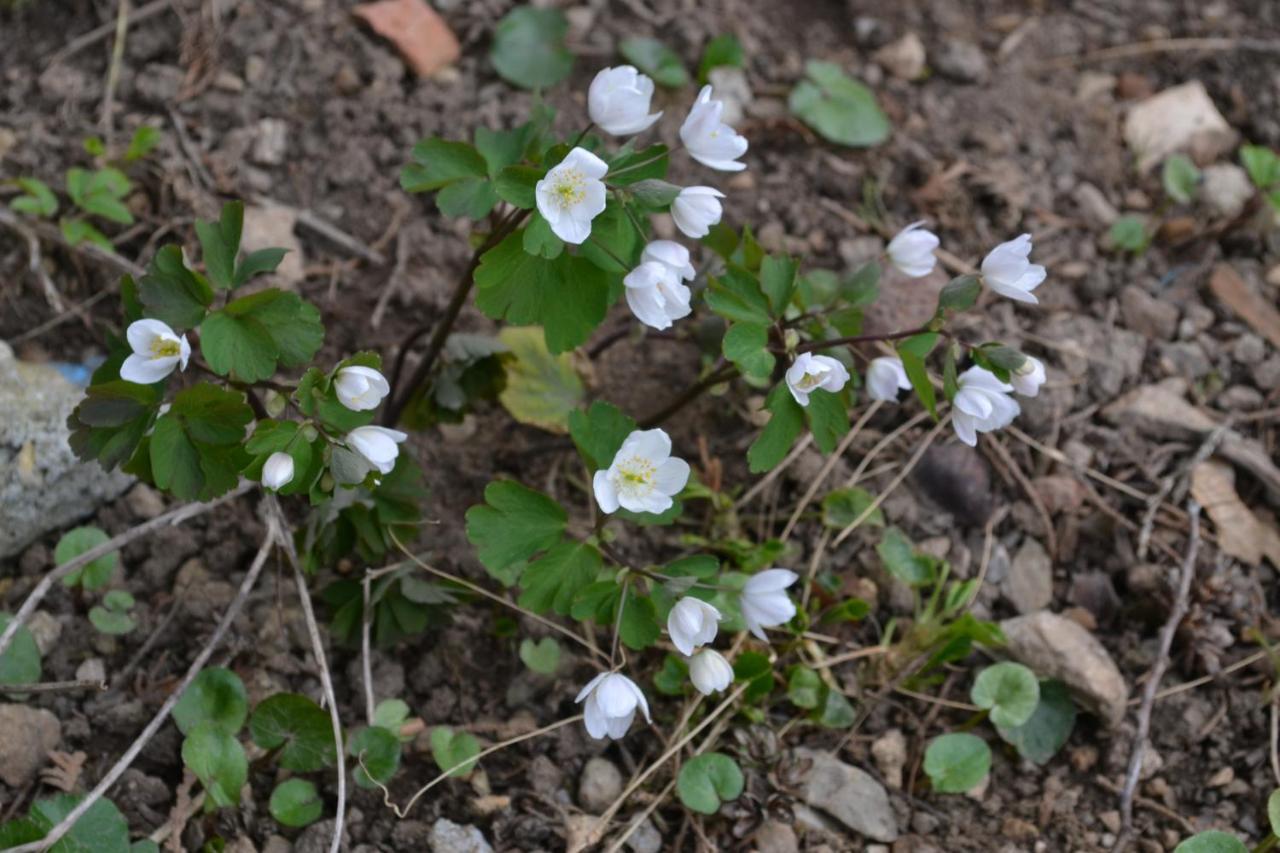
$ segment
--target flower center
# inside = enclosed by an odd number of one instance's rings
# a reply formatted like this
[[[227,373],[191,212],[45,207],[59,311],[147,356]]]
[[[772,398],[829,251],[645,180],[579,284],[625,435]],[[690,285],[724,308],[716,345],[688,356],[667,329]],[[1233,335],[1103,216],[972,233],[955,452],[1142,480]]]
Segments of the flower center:
[[[154,358],[164,358],[178,356],[180,353],[180,346],[178,341],[174,340],[157,337],[152,340],[149,348],[151,353]]]
[[[557,175],[552,188],[552,192],[556,202],[561,210],[567,210],[582,202],[585,197],[585,176],[578,169],[570,168],[561,172]]]
[[[796,385],[802,390],[809,390],[820,385],[822,378],[819,374],[805,373]]]
[[[615,478],[615,486],[619,492],[630,495],[641,495],[652,490],[656,471],[655,465],[649,460],[641,457],[635,456],[621,462],[618,466]]]

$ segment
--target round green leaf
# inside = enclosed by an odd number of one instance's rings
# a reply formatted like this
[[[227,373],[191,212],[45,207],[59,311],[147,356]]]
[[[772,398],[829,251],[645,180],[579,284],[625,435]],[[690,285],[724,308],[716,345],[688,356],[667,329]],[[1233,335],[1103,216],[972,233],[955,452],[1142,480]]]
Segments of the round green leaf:
[[[997,726],[1012,727],[1020,726],[1027,722],[1035,711],[1040,698],[1039,682],[1034,673],[1024,665],[1013,662],[1003,662],[988,667],[978,674],[971,691],[971,699],[978,707],[988,710],[991,721]]]
[[[690,77],[679,57],[672,49],[656,39],[645,37],[633,37],[622,40],[618,48],[623,57],[660,85],[670,88],[677,88],[690,83]]]
[[[442,725],[432,730],[430,739],[434,759],[443,772],[455,767],[450,776],[464,776],[473,770],[476,763],[474,759],[480,751],[478,741],[469,733],[457,731]]]
[[[210,668],[201,672],[183,694],[173,711],[174,720],[183,733],[189,735],[200,724],[207,721],[228,734],[235,735],[243,725],[248,713],[248,704],[246,690],[240,678],[234,673],[224,668]]]
[[[1248,848],[1236,837],[1227,833],[1219,831],[1206,831],[1198,834],[1181,842],[1175,849],[1173,853],[1248,853]]]
[[[940,736],[931,741],[926,750],[923,766],[930,778],[934,789],[940,793],[963,793],[977,787],[986,777],[991,767],[991,750],[981,738],[967,733],[953,733]]]
[[[742,793],[744,780],[741,770],[732,758],[722,753],[713,752],[696,756],[684,764],[678,776],[677,789],[680,799],[685,806],[698,813],[710,815],[717,813],[722,801],[734,800]]]
[[[527,638],[522,641],[519,648],[520,659],[534,672],[546,675],[554,675],[559,665],[561,654],[560,646],[553,637],[545,637],[537,642]]]
[[[124,635],[134,630],[136,624],[134,620],[128,613],[110,609],[100,606],[94,606],[89,613],[89,620],[99,632],[109,635]]]
[[[110,537],[101,529],[91,526],[84,526],[70,530],[61,537],[55,549],[54,557],[57,565],[63,565],[90,550],[108,541]],[[118,552],[113,552],[94,560],[63,578],[63,584],[69,588],[81,584],[85,589],[94,590],[100,588],[109,582],[112,574],[119,562]]]
[[[375,782],[384,784],[389,781],[399,767],[401,756],[401,745],[396,735],[386,729],[376,726],[361,728],[349,739],[347,747],[348,754],[362,762],[364,767],[357,763],[353,774],[357,785],[364,788],[376,787]]]
[[[1065,744],[1073,729],[1077,712],[1068,689],[1061,681],[1051,680],[1040,683],[1040,698],[1033,715],[1024,723],[1018,727],[995,726],[1001,738],[1015,747],[1021,756],[1042,765],[1055,755]]]
[[[39,649],[31,633],[25,625],[17,630],[9,646],[0,656],[0,684],[13,685],[34,683],[40,681],[42,669]],[[13,617],[8,613],[0,613],[0,634],[4,631]]]
[[[564,13],[558,9],[518,6],[505,16],[496,26],[490,57],[498,74],[514,85],[529,89],[543,89],[555,84],[568,75],[573,65],[573,56],[564,45],[568,26]]]
[[[200,780],[212,802],[219,807],[233,806],[239,803],[240,791],[247,781],[248,771],[247,757],[240,743],[213,720],[206,719],[191,729],[182,746],[182,761]]]
[[[1272,834],[1280,836],[1280,789],[1273,791],[1268,800],[1267,807],[1267,812]]]
[[[823,690],[824,686],[817,672],[807,667],[796,665],[791,668],[788,681],[788,699],[798,707],[808,710],[817,708],[823,699]]]
[[[871,90],[847,76],[838,65],[820,61],[809,61],[806,66],[807,79],[801,82],[792,90],[789,100],[790,110],[829,141],[852,147],[869,147],[883,142],[890,135],[890,126],[887,118],[879,107]]]
[[[293,827],[304,827],[318,819],[323,812],[323,803],[315,786],[311,781],[294,778],[283,782],[274,789],[269,801],[269,810],[273,817],[284,826]]]
[[[373,724],[379,726],[399,735],[401,728],[410,715],[410,708],[402,699],[385,699],[377,704],[374,713]]]
[[[278,761],[280,767],[297,772],[313,772],[332,764],[336,759],[334,735],[329,715],[307,696],[290,693],[280,693],[267,698],[256,707],[250,720],[250,733],[254,743],[266,749],[279,749]]]
[[[104,798],[96,801],[75,823],[68,834],[51,849],[52,853],[79,853],[84,850],[99,853],[126,853],[130,850],[128,825],[124,816],[110,800]],[[34,840],[44,837],[53,827],[61,822],[84,798],[79,794],[60,794],[54,797],[36,801],[32,806],[26,823],[34,829]]]

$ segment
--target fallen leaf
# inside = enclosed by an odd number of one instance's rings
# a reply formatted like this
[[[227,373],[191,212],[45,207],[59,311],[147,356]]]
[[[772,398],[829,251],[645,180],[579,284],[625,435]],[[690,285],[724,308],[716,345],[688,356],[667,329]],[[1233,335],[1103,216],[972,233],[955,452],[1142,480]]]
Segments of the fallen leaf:
[[[87,756],[83,751],[70,753],[54,750],[49,752],[48,757],[54,767],[46,768],[41,771],[41,779],[44,783],[69,793],[75,790],[79,781]]]
[[[1264,556],[1276,567],[1280,569],[1280,531],[1258,519],[1239,497],[1235,489],[1233,469],[1222,461],[1208,460],[1197,465],[1191,473],[1191,494],[1205,509],[1217,529],[1218,546],[1225,553],[1251,565],[1257,565]]]
[[[1220,264],[1215,267],[1210,280],[1210,287],[1215,295],[1255,331],[1264,337],[1276,348],[1280,350],[1280,310],[1251,289],[1229,264]]]
[[[460,45],[454,33],[440,15],[423,0],[377,0],[377,2],[360,4],[353,8],[353,14],[367,22],[374,31],[393,43],[416,74],[421,77],[429,77],[455,62],[460,57]]]

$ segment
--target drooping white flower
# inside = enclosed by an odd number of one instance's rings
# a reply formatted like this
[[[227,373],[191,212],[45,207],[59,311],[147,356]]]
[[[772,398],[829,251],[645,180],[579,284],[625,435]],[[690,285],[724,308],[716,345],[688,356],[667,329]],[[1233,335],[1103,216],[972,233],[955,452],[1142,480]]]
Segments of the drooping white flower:
[[[934,253],[940,244],[939,237],[923,227],[923,220],[909,225],[897,234],[887,245],[887,254],[890,261],[899,271],[912,278],[918,278],[929,274],[934,269],[937,260]]]
[[[609,134],[619,136],[636,134],[648,128],[661,117],[662,112],[649,114],[650,103],[654,92],[654,82],[631,66],[625,65],[599,71],[590,85],[588,93],[588,112],[592,122]]]
[[[342,368],[338,371],[334,380],[334,389],[341,404],[347,408],[356,411],[366,411],[375,409],[390,390],[389,383],[379,371],[369,367],[354,365]]]
[[[1019,370],[1011,372],[1010,383],[1016,393],[1029,397],[1037,397],[1040,388],[1046,380],[1046,371],[1043,363],[1034,357],[1026,356],[1026,360]]]
[[[1001,382],[993,373],[975,364],[958,377],[956,394],[953,400],[952,422],[955,432],[961,441],[970,446],[976,446],[978,433],[996,430],[1007,426],[1020,412],[1020,406],[1010,395],[1014,386]]]
[[[910,390],[911,384],[900,358],[893,356],[883,356],[871,360],[866,372],[866,388],[869,397],[874,400],[889,402],[896,401],[899,390]]]
[[[696,689],[705,696],[724,690],[732,683],[734,676],[732,665],[717,650],[705,648],[691,658],[688,663],[690,678]]]
[[[373,425],[357,427],[346,434],[345,444],[382,474],[389,474],[394,468],[399,451],[398,444],[407,440],[407,434],[401,431]]]
[[[747,140],[722,121],[724,105],[721,101],[713,99],[712,86],[707,85],[702,88],[680,130],[680,137],[690,155],[696,160],[711,168],[724,171],[739,171],[746,168],[745,164],[737,160],[749,149]]]
[[[616,512],[620,507],[635,512],[661,513],[673,506],[673,497],[683,489],[689,479],[690,467],[686,461],[671,456],[671,440],[663,429],[634,430],[624,442],[607,470],[596,471],[593,481],[593,490],[600,508],[606,513]]]
[[[723,212],[720,200],[725,195],[711,186],[693,186],[682,189],[671,205],[671,214],[676,225],[682,233],[691,238],[698,239],[706,236],[712,226],[720,222]]]
[[[293,457],[289,454],[283,451],[272,453],[265,462],[262,470],[261,481],[263,486],[269,489],[277,490],[288,484],[294,478],[295,468]]]
[[[673,644],[684,656],[691,656],[696,648],[714,640],[717,632],[718,622],[723,618],[717,608],[706,602],[690,596],[686,596],[676,603],[670,611],[667,622],[667,628]]]
[[[1032,250],[1031,234],[1023,234],[1013,240],[1000,244],[988,253],[981,265],[982,280],[996,293],[1016,301],[1037,304],[1038,300],[1031,292],[1045,280],[1047,273],[1043,266],[1029,263],[1029,256]]]
[[[585,700],[584,713],[584,722],[589,735],[596,739],[610,738],[616,740],[624,736],[630,727],[638,707],[643,713],[646,721],[651,721],[647,700],[638,686],[629,678],[619,673],[598,673],[580,692],[574,702],[581,703]]]
[[[848,371],[842,363],[832,357],[816,355],[807,352],[800,354],[785,375],[787,386],[795,401],[804,408],[808,406],[811,392],[820,389],[835,393],[840,391],[850,378]]]
[[[654,240],[647,244],[641,254],[641,262],[656,261],[662,263],[671,268],[684,280],[693,280],[696,276],[696,270],[692,264],[689,249],[679,243],[669,240]]]
[[[797,608],[785,591],[799,578],[795,572],[786,569],[774,568],[754,574],[745,584],[740,597],[740,608],[745,623],[749,631],[761,640],[767,640],[763,628],[787,624],[795,615]]]
[[[680,274],[675,268],[659,261],[653,260],[643,262],[624,277],[626,300],[634,315],[644,324],[658,330],[668,329],[675,320],[691,314],[691,290],[680,281]]]
[[[590,234],[592,220],[604,210],[606,205],[606,189],[602,180],[609,169],[607,164],[597,156],[579,146],[571,150],[559,164],[549,170],[535,186],[536,203],[538,211],[547,221],[555,235],[565,242],[577,245],[583,243]]]
[[[185,335],[178,336],[170,326],[159,320],[147,318],[132,322],[126,332],[126,339],[133,352],[124,361],[120,370],[121,379],[138,384],[149,385],[160,381],[166,377],[177,367],[185,370],[192,350]]]

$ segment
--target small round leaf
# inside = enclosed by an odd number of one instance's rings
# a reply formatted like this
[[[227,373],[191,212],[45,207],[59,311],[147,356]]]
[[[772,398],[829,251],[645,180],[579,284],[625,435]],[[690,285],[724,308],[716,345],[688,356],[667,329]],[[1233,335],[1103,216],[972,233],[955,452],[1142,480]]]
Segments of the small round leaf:
[[[1268,800],[1267,807],[1268,818],[1272,834],[1280,836],[1280,789],[1273,791]]]
[[[18,628],[9,646],[0,656],[0,684],[13,685],[34,683],[40,681],[42,670],[39,648],[28,628],[24,625]],[[7,613],[0,613],[0,634],[4,631],[13,617]]]
[[[238,805],[241,789],[248,779],[248,762],[243,748],[235,738],[220,727],[216,721],[207,718],[191,729],[182,746],[183,763],[199,778],[209,797],[216,806],[223,807]]]
[[[280,749],[278,760],[280,767],[297,772],[314,772],[336,761],[335,741],[330,716],[308,697],[291,693],[280,693],[267,698],[256,707],[250,722],[250,733],[254,743],[266,749]]]
[[[696,756],[684,764],[678,776],[677,787],[680,799],[685,806],[696,812],[709,815],[717,813],[722,801],[735,800],[741,793],[744,786],[743,774],[734,760],[725,754],[713,752]]]
[[[553,637],[545,637],[536,642],[527,638],[522,641],[519,650],[521,660],[533,671],[545,675],[554,675],[559,665],[561,654],[560,646]]]
[[[243,725],[248,713],[248,704],[246,690],[240,678],[233,672],[224,668],[210,668],[201,672],[183,694],[173,711],[174,721],[185,735],[189,735],[201,723],[207,721],[214,723],[219,729],[230,735],[237,733]]]
[[[1219,831],[1207,831],[1195,835],[1183,841],[1175,848],[1174,853],[1248,853],[1248,848],[1236,837],[1227,833]]]
[[[990,749],[980,737],[966,733],[952,733],[937,737],[927,746],[923,766],[931,780],[934,790],[940,793],[964,793],[978,786],[986,777],[990,769],[992,757]]]
[[[1039,683],[1034,673],[1024,665],[1013,662],[1003,662],[988,667],[978,674],[971,691],[971,700],[978,706],[989,711],[991,720],[996,726],[1011,727],[1020,726],[1027,722],[1035,711],[1040,699]]]
[[[318,819],[323,811],[323,803],[315,786],[311,781],[297,778],[292,778],[281,783],[274,789],[269,801],[269,810],[273,817],[284,826],[293,827],[304,827]]]
[[[401,745],[396,735],[386,729],[376,726],[370,726],[359,730],[348,740],[347,751],[353,758],[358,758],[363,765],[357,763],[354,772],[354,777],[357,785],[364,788],[375,788],[377,783],[387,783],[399,767],[401,756]]]
[[[62,565],[76,558],[90,550],[108,541],[110,537],[101,529],[91,526],[85,526],[72,529],[63,535],[56,546],[54,556],[57,565]],[[100,588],[109,582],[112,574],[119,561],[119,552],[113,552],[96,559],[66,576],[63,580],[64,586],[71,587],[79,584],[90,591]]]
[[[456,731],[448,727],[440,726],[432,730],[430,740],[434,759],[442,771],[448,771],[452,768],[458,768],[451,772],[451,776],[464,776],[473,770],[476,763],[475,758],[480,751],[477,739],[469,733]]]

